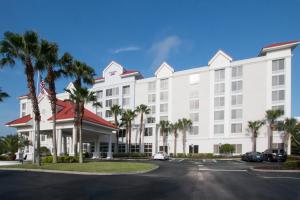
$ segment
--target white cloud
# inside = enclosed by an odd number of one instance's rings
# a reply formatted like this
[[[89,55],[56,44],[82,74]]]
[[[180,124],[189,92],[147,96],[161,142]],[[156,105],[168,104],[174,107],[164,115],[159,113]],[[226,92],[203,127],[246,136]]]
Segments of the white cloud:
[[[174,35],[173,36],[169,36],[153,44],[150,49],[150,53],[153,54],[154,58],[153,62],[152,63],[152,67],[158,67],[162,62],[167,60],[169,57],[172,50],[177,51],[179,47],[182,43],[182,41],[178,36]]]
[[[113,54],[117,54],[123,52],[133,51],[137,51],[141,49],[140,48],[135,46],[130,46],[128,47],[120,48],[113,50]]]

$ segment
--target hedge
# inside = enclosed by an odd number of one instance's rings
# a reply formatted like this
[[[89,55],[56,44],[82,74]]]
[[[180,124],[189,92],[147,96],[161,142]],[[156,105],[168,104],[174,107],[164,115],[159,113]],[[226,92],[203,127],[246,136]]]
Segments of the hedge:
[[[58,163],[73,163],[78,162],[79,159],[77,157],[71,156],[59,156],[57,160]],[[53,161],[53,157],[51,156],[45,156],[47,157],[43,157],[42,160],[43,163],[52,163]]]
[[[295,160],[293,161],[287,161],[283,164],[284,168],[293,169],[300,169],[300,160]]]
[[[113,157],[118,158],[143,158],[150,157],[148,156],[144,153],[115,153],[114,152]]]

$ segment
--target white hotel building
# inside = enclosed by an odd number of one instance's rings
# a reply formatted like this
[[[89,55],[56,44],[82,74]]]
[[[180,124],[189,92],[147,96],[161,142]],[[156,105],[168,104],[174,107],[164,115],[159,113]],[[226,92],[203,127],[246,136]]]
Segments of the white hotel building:
[[[207,66],[203,66],[181,71],[175,71],[173,67],[164,62],[156,71],[154,77],[144,78],[138,71],[127,70],[121,65],[112,61],[103,71],[102,77],[96,78],[91,90],[97,92],[98,101],[102,103],[102,108],[97,108],[87,105],[88,110],[108,121],[114,121],[108,110],[114,104],[119,104],[122,109],[134,109],[141,104],[148,105],[152,112],[145,117],[143,136],[145,153],[153,154],[159,150],[163,144],[158,125],[160,120],[167,120],[173,123],[182,117],[191,119],[193,123],[191,130],[187,133],[186,152],[213,153],[218,153],[219,145],[227,143],[235,145],[236,154],[244,153],[252,150],[252,144],[251,133],[247,128],[248,121],[264,119],[266,109],[284,109],[283,119],[291,116],[291,67],[292,51],[300,42],[300,40],[269,45],[263,48],[257,57],[240,60],[235,60],[224,52],[220,50],[212,57]],[[109,139],[103,133],[110,135],[113,128],[107,128],[102,125],[88,124],[84,134],[87,151],[105,153],[115,142],[115,136]],[[62,131],[67,137],[64,142],[59,142],[59,153],[65,152],[72,153],[72,131],[70,123],[65,132],[62,125],[58,134],[63,135]],[[260,133],[257,139],[257,151],[265,151],[268,147],[268,131],[266,126],[260,129]],[[132,151],[138,151],[139,123],[140,118],[138,115],[133,124],[132,137]],[[28,98],[23,96],[20,100],[20,118],[31,114],[30,102]],[[282,132],[274,132],[273,147],[282,147],[283,139]],[[10,123],[9,126],[16,127],[19,133],[32,131],[32,126]],[[174,136],[170,133],[167,140],[169,154],[173,152]],[[177,153],[183,152],[180,131],[177,143]],[[41,113],[48,113],[46,117],[51,117],[50,105],[44,105],[46,110],[41,107]],[[42,128],[46,136],[51,134],[51,121],[47,121],[49,128]],[[51,149],[51,138],[43,138],[42,143]],[[125,146],[121,144],[126,140],[121,136],[119,150],[124,152]],[[69,97],[66,93],[58,94],[58,98],[62,100]],[[287,151],[290,152],[290,143]]]

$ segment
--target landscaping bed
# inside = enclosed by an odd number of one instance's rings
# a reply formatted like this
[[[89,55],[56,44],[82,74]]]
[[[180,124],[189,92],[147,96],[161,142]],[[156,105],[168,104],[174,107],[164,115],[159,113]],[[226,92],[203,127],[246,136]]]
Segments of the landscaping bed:
[[[0,166],[0,170],[1,168],[22,169],[32,169],[51,170],[64,171],[83,172],[104,173],[130,173],[148,171],[157,168],[157,165],[149,163],[124,162],[88,162],[86,163],[59,163],[55,164],[49,163],[44,163],[39,167],[35,165],[31,164],[16,165],[6,166]]]
[[[300,157],[298,156],[288,156],[288,157],[287,161],[283,162],[274,162],[266,164],[262,164],[264,165],[254,167],[254,169],[258,169],[273,170],[300,170]]]

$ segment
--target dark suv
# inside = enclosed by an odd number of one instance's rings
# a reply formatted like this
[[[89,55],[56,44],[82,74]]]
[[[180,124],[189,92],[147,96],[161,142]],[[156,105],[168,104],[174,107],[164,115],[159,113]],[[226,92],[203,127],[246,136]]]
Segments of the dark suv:
[[[264,151],[263,155],[263,159],[266,161],[275,162],[279,161],[282,162],[286,161],[287,157],[287,153],[282,149],[273,149],[272,151],[268,150]]]
[[[248,152],[244,154],[243,154],[241,158],[243,161],[254,162],[261,162],[263,161],[263,157],[261,153],[257,152]]]

